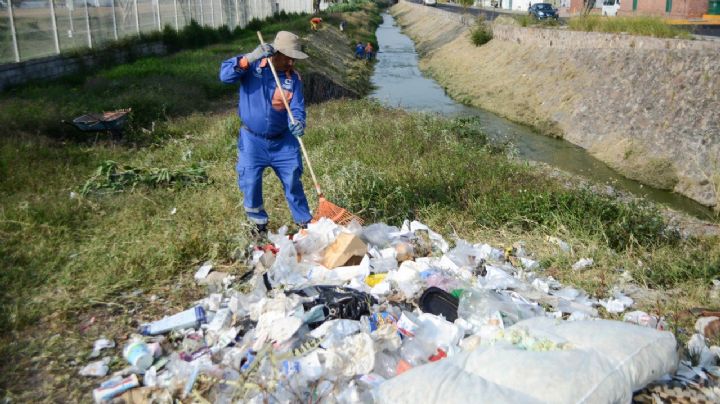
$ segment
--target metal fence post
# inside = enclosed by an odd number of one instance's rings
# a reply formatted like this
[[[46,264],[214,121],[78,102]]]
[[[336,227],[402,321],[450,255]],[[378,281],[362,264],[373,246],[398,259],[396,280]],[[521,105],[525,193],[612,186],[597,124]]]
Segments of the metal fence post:
[[[214,29],[216,27],[214,15],[214,0],[209,0],[210,2],[211,20],[211,24]]]
[[[174,8],[174,19],[175,23],[176,31],[179,31],[178,15],[177,0],[173,0]]]
[[[134,14],[135,19],[136,31],[139,36],[140,32],[139,21],[138,9],[137,0],[133,0],[134,7],[134,11],[135,15]]]
[[[58,33],[57,27],[56,16],[54,5],[54,0],[49,0],[52,26],[54,43],[55,47],[56,54],[59,54],[60,52]]]
[[[203,3],[204,0],[199,0],[200,12],[200,22],[201,26],[205,26],[204,22],[204,18]]]
[[[69,37],[72,38],[74,34],[74,26],[73,19],[74,5],[73,0],[66,0],[66,6],[68,10],[68,19],[70,27],[68,34]]]
[[[161,31],[162,29],[161,24],[160,5],[159,6],[160,0],[153,0],[156,8],[157,16],[157,23],[158,31]]]
[[[115,4],[115,0],[111,0],[112,10],[112,18],[113,26],[114,38],[116,42],[118,39],[118,31],[117,26]]]
[[[84,6],[86,25],[88,43],[88,47],[92,49],[92,37],[90,23],[88,5],[88,1],[90,0],[84,0]]]
[[[14,22],[14,18],[12,1],[9,1],[8,4],[9,16],[12,38],[14,54],[15,58],[15,62],[20,62],[19,48],[18,46],[17,35]]]
[[[220,26],[224,25],[224,21],[223,6],[223,0],[219,0],[220,6]]]

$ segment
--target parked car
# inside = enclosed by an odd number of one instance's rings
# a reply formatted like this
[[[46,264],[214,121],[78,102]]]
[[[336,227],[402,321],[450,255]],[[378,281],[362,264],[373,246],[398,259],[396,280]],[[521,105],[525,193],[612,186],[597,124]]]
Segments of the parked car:
[[[436,0],[423,0],[423,4],[427,6],[436,6]]]
[[[530,6],[528,10],[529,15],[533,16],[534,18],[538,20],[553,19],[557,20],[559,18],[557,9],[553,8],[552,4],[546,3],[537,3]]]
[[[604,0],[603,2],[602,11],[602,15],[607,16],[616,16],[618,11],[620,7],[620,0]]]

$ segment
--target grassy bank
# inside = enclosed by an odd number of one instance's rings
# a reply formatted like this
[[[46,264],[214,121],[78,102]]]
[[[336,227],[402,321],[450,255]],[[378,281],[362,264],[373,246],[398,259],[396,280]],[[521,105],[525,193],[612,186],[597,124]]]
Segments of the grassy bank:
[[[220,61],[257,46],[256,27],[249,27],[230,42],[184,51],[165,57],[150,57],[88,75],[20,87],[0,96],[0,170],[0,255],[4,270],[0,271],[0,321],[4,325],[0,341],[0,355],[9,359],[1,366],[6,378],[0,383],[0,394],[24,402],[47,400],[85,402],[96,381],[76,379],[75,363],[86,362],[87,344],[98,333],[117,337],[139,322],[181,308],[197,296],[190,273],[193,266],[209,257],[235,273],[242,272],[241,259],[248,245],[249,224],[244,220],[234,169],[239,122],[236,115],[236,86],[221,85],[217,77]],[[282,15],[260,26],[265,38],[273,38],[276,30],[291,30],[306,38],[306,51],[314,57],[300,64],[302,74],[319,72],[361,94],[368,90],[371,65],[352,59],[354,40],[372,41],[379,16],[375,4],[364,2],[351,12],[322,14],[328,23],[319,33],[309,33],[308,16]],[[134,113],[121,142],[109,141],[106,135],[84,134],[60,122],[88,112],[131,107]],[[82,188],[91,177],[99,186],[113,167],[136,176],[137,184],[116,182],[83,196]],[[287,219],[283,203],[269,209],[278,222]],[[337,31],[340,19],[348,21],[344,34]],[[268,183],[267,192],[279,195],[277,185]],[[173,181],[188,173],[190,181]],[[146,306],[151,295],[159,298]],[[343,62],[340,75],[336,61]],[[98,167],[105,169],[96,177]],[[39,382],[27,384],[32,377]]]
[[[594,15],[570,18],[567,24],[570,29],[580,31],[586,31],[616,33],[624,33],[635,35],[648,36],[662,38],[668,38],[691,39],[692,36],[688,30],[680,27],[668,24],[661,17],[643,16],[613,17],[611,18]]]
[[[208,258],[237,275],[245,271],[240,258],[248,243],[248,225],[242,217],[241,199],[235,183],[234,163],[237,120],[232,112],[213,114],[197,114],[170,121],[168,126],[184,136],[174,138],[161,146],[130,151],[108,145],[91,147],[58,146],[31,139],[3,144],[3,158],[16,168],[11,176],[18,188],[11,192],[4,188],[1,228],[4,271],[3,322],[8,326],[3,355],[16,351],[42,365],[42,373],[54,376],[73,374],[76,363],[83,363],[93,339],[102,334],[119,338],[141,322],[182,308],[198,295],[191,278],[196,266]],[[521,241],[542,261],[547,272],[562,281],[577,285],[604,297],[625,270],[640,284],[675,291],[672,300],[640,303],[645,310],[673,313],[703,303],[711,280],[720,274],[720,248],[716,240],[684,240],[665,230],[658,215],[648,207],[626,205],[585,191],[570,191],[485,146],[484,136],[472,121],[452,121],[389,110],[369,101],[336,101],[312,107],[306,141],[326,193],[335,202],[361,214],[369,222],[381,221],[396,225],[406,218],[418,218],[450,238],[454,235],[471,240],[506,245]],[[118,193],[70,198],[69,193],[80,188],[93,171],[95,160],[112,158],[134,166],[170,166],[195,162],[205,166],[211,183],[194,187],[138,187]],[[291,222],[278,181],[268,172],[265,193],[273,228]],[[584,273],[568,269],[578,258],[593,257],[597,265]],[[52,390],[73,386],[88,389],[92,381],[59,378]],[[573,253],[560,253],[545,237],[557,236],[573,245]],[[11,376],[31,365],[22,359],[6,370]],[[99,322],[83,335],[78,331],[92,318]],[[61,335],[48,344],[48,336]]]

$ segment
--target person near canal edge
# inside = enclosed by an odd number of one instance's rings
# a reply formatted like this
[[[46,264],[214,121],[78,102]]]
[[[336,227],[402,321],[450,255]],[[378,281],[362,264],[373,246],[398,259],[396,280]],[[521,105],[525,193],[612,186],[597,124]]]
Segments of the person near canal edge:
[[[255,226],[253,233],[261,238],[267,234],[268,215],[263,205],[262,180],[264,169],[270,166],[281,181],[293,220],[301,227],[305,227],[312,217],[301,180],[303,170],[299,143],[297,138],[304,134],[306,115],[302,82],[299,73],[293,69],[296,60],[309,57],[301,49],[299,36],[286,31],[279,31],[272,44],[262,44],[250,53],[238,55],[222,62],[219,75],[222,82],[229,84],[239,83],[239,113],[242,123],[238,140],[238,159],[237,163],[238,185],[244,196],[244,209],[248,218]],[[274,66],[296,123],[292,125],[269,65],[269,60]]]

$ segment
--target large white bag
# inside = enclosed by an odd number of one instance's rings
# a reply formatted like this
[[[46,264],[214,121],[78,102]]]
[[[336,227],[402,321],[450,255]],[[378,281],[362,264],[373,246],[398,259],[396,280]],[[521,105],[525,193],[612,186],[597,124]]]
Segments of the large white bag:
[[[523,349],[513,344],[500,342],[490,346],[482,346],[470,352],[464,352],[447,359],[415,368],[382,384],[374,393],[380,403],[480,402],[497,403],[501,402],[526,403],[542,402],[563,403],[629,403],[633,392],[665,374],[674,371],[677,365],[676,342],[673,334],[622,322],[605,320],[567,321],[539,317],[521,321],[506,331],[521,331],[538,340],[548,340],[561,344],[564,348],[542,352]]]

